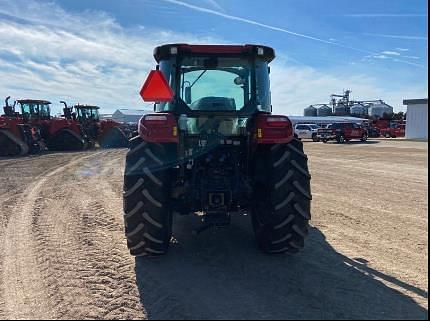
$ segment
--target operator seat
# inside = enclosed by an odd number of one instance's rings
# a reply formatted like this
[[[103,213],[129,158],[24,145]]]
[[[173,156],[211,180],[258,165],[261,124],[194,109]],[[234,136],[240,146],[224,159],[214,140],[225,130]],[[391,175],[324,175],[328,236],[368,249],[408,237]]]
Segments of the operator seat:
[[[199,132],[203,131],[208,131],[218,128],[218,133],[225,136],[229,136],[233,134],[237,121],[235,118],[223,117],[217,117],[215,114],[215,117],[200,116],[196,120],[196,130]],[[209,97],[204,97],[192,103],[190,106],[192,110],[221,112],[224,111],[236,111],[236,104],[234,98],[220,97],[216,97],[213,96]]]

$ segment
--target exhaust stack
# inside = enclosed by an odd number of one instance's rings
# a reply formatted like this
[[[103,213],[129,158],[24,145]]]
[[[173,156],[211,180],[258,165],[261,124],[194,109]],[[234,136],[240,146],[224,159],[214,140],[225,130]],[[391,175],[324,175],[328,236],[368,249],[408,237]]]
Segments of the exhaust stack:
[[[68,107],[67,103],[64,101],[60,101],[60,103],[64,105],[63,112],[63,116],[67,119],[72,119],[73,117],[73,112],[72,107]]]
[[[11,97],[9,95],[5,100],[5,105],[3,109],[4,109],[4,114],[9,117],[15,117],[15,109],[14,111],[15,103],[14,106],[12,106],[9,105],[9,101]]]

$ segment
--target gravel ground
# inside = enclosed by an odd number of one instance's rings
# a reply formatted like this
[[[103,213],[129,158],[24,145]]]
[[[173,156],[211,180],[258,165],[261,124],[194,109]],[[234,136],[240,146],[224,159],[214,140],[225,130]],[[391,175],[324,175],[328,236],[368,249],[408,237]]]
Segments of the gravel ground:
[[[305,250],[298,255],[272,257],[261,254],[255,247],[249,216],[235,217],[230,229],[210,230],[196,237],[191,233],[198,223],[195,217],[178,217],[175,221],[174,239],[168,256],[158,259],[134,259],[128,255],[123,233],[121,189],[125,150],[117,150],[52,154],[16,159],[0,159],[0,319],[298,319],[428,319],[428,143],[397,140],[371,140],[367,144],[353,143],[344,145],[315,143],[305,143],[305,149],[309,156],[314,199],[312,228]]]

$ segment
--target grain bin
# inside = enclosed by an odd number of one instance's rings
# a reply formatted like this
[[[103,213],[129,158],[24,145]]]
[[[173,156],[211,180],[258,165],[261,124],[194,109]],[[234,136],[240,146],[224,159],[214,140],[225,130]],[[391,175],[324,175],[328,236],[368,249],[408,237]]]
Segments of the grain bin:
[[[393,107],[390,106],[382,102],[378,103],[374,103],[370,105],[368,111],[368,115],[374,118],[381,118],[385,115],[392,115],[393,113]]]
[[[343,104],[339,103],[335,108],[335,115],[338,116],[346,116],[350,114],[350,108],[347,106]]]
[[[316,117],[317,115],[317,109],[311,105],[311,106],[308,107],[304,109],[304,116],[307,117]]]
[[[332,114],[332,108],[326,105],[324,105],[319,108],[318,108],[317,112],[317,116],[321,117],[325,117],[333,115]]]
[[[350,110],[351,115],[363,116],[367,114],[368,112],[368,108],[365,106],[361,104],[356,104],[352,106]]]

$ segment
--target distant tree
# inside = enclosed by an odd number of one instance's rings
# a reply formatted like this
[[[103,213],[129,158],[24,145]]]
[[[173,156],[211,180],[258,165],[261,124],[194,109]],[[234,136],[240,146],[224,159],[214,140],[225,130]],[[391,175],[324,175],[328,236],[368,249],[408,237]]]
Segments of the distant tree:
[[[382,117],[382,119],[387,120],[391,120],[395,118],[393,118],[394,114],[392,113],[384,113]]]
[[[393,114],[393,120],[404,120],[406,118],[406,114],[404,112],[400,111],[400,112]]]

